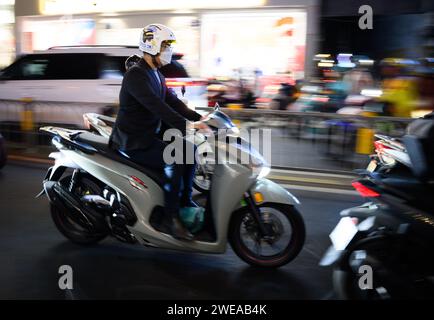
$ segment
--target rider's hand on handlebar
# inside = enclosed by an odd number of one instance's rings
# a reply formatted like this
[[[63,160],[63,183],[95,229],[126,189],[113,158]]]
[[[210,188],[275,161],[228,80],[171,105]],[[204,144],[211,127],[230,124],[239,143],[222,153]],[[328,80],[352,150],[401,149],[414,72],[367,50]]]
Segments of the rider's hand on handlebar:
[[[210,127],[206,124],[200,121],[193,123],[193,128],[197,130],[202,133],[212,133],[212,131]]]
[[[209,116],[212,112],[210,112],[204,115],[202,115],[202,118],[201,116],[200,121],[202,121],[207,120]]]

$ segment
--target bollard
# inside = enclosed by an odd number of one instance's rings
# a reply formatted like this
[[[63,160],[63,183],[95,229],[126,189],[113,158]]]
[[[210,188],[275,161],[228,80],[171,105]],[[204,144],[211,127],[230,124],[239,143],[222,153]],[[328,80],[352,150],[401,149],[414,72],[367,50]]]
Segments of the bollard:
[[[32,153],[37,145],[36,136],[33,131],[35,126],[34,125],[34,115],[32,106],[33,100],[32,98],[23,98],[19,101],[23,103],[23,111],[21,112],[20,123],[20,128],[24,135],[24,142],[27,147],[25,152]]]
[[[34,101],[30,98],[23,98],[19,101],[23,103],[23,110],[21,113],[20,122],[20,126],[21,130],[26,132],[28,131],[32,131],[34,128],[33,115],[33,111],[31,107],[31,103]]]
[[[373,150],[374,134],[374,130],[369,128],[359,128],[357,131],[356,149],[356,153],[361,154],[371,154]]]

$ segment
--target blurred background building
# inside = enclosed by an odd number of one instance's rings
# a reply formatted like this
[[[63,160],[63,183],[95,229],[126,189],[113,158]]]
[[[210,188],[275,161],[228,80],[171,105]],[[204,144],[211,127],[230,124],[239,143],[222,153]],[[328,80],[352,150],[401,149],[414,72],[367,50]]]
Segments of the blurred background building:
[[[433,55],[434,19],[434,2],[429,0],[417,0],[413,1],[401,0],[388,1],[384,0],[348,0],[344,1],[334,0],[322,0],[321,5],[321,20],[320,24],[321,40],[321,51],[333,53],[350,52],[368,56],[376,60],[392,57],[418,58],[424,56],[429,56]],[[358,27],[359,17],[358,8],[363,5],[370,5],[373,10],[373,30],[367,29],[363,30]]]
[[[387,0],[350,0],[346,1],[332,0],[238,0],[203,1],[193,0],[184,1],[164,0],[143,1],[137,0],[90,0],[0,0],[0,67],[7,66],[18,55],[61,45],[137,45],[137,35],[143,26],[152,22],[167,24],[178,32],[178,51],[184,54],[183,62],[192,76],[232,76],[235,69],[248,73],[274,74],[291,72],[294,79],[300,79],[314,71],[313,56],[320,51],[335,54],[349,52],[378,60],[388,57],[398,57],[415,58],[433,55],[434,2],[427,0],[394,0],[393,5]],[[363,5],[371,5],[374,14],[372,30],[361,30],[358,26],[359,17],[358,8]]]
[[[87,1],[83,0],[70,1],[64,0],[16,0],[15,5],[16,22],[15,26],[16,48],[17,54],[28,53],[37,50],[44,50],[52,46],[73,45],[137,45],[139,32],[144,25],[155,22],[167,25],[177,31],[177,51],[184,54],[183,63],[191,75],[204,77],[229,76],[241,69],[246,73],[260,72],[263,74],[292,73],[295,78],[302,78],[309,71],[311,59],[317,50],[318,37],[319,5],[317,0],[302,1],[298,0],[234,0],[202,1],[193,0],[185,1],[161,0],[151,1],[129,0],[120,1],[108,0]],[[13,2],[9,7],[13,9]]]

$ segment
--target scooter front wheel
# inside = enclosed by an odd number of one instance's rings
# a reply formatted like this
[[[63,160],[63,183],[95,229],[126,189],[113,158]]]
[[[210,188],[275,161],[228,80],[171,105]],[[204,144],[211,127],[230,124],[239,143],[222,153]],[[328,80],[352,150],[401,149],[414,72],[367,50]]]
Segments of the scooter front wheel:
[[[259,207],[262,223],[267,231],[267,236],[263,236],[260,231],[259,227],[250,210],[246,207],[239,210],[233,215],[229,229],[228,237],[232,247],[236,254],[243,260],[251,265],[259,267],[276,268],[285,265],[294,259],[299,253],[304,245],[305,235],[305,228],[302,216],[294,206],[275,203],[266,203]]]

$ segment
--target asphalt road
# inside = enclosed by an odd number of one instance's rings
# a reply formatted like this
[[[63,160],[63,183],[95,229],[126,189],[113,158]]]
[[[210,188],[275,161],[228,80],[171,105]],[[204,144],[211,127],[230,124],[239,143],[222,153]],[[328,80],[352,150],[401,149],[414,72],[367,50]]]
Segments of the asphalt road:
[[[45,198],[33,199],[40,190],[45,171],[40,168],[9,164],[0,171],[0,299],[333,299],[330,269],[317,266],[319,261],[329,244],[328,235],[339,219],[338,212],[342,209],[362,203],[363,199],[352,195],[296,190],[292,192],[302,201],[299,209],[304,216],[307,232],[305,246],[299,256],[291,263],[277,270],[260,270],[250,267],[239,259],[229,247],[225,255],[194,254],[161,249],[153,249],[123,244],[113,239],[107,239],[93,247],[82,247],[70,243],[57,231],[49,216],[48,202]],[[73,290],[60,290],[58,284],[60,276],[59,267],[63,265],[70,265],[73,270]]]

